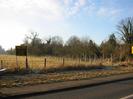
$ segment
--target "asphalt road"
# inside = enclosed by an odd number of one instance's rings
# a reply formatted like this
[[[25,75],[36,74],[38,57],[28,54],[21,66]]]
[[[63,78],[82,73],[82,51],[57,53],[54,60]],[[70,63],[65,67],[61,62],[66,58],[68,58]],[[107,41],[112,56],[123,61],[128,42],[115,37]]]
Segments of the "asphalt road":
[[[133,99],[133,79],[131,80],[121,81],[119,82],[107,84],[96,86],[84,88],[72,90],[60,92],[51,93],[49,94],[45,94],[33,96],[26,97],[20,98],[23,99]]]

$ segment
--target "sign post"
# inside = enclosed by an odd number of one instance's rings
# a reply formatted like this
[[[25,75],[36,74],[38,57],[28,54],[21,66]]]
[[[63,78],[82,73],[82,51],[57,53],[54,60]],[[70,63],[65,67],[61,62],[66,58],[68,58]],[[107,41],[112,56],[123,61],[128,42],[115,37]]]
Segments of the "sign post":
[[[25,65],[26,65],[26,69],[29,69],[28,62],[27,50],[27,46],[16,46],[16,58],[17,60],[17,56],[26,56],[26,60]],[[17,65],[18,65],[18,61],[16,60],[17,61]]]

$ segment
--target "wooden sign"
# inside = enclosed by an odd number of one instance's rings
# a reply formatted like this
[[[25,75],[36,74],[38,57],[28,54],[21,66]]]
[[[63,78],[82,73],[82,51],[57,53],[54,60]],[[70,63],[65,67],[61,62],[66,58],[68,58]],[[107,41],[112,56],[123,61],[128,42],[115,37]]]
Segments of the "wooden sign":
[[[16,56],[27,56],[27,46],[16,46]]]

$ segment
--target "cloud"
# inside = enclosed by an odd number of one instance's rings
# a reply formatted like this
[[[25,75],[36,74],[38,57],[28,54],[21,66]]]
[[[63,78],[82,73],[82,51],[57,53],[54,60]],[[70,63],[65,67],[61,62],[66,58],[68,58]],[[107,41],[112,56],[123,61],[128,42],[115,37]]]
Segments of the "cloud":
[[[66,8],[66,10],[65,11],[67,16],[72,16],[78,13],[78,11],[79,13],[81,9],[82,9],[87,5],[88,1],[86,0],[64,0],[64,5]]]
[[[96,0],[0,0],[0,36],[1,44],[7,48],[9,47],[7,46],[13,45],[17,43],[22,41],[25,34],[31,30],[35,31],[40,32],[42,33],[45,35],[52,35],[53,32],[62,32],[62,34],[60,33],[57,34],[65,37],[63,38],[65,38],[68,33],[64,33],[67,31],[70,31],[71,28],[68,22],[66,22],[66,19],[76,15],[79,14],[80,14],[81,11],[85,11],[82,13],[89,13],[89,15],[93,15],[97,14],[98,16],[102,16],[107,17],[114,16],[118,15],[120,10],[115,9],[110,7],[108,7],[101,5],[99,7],[95,1]],[[50,32],[51,34],[47,34]],[[5,42],[5,38],[7,39]],[[45,34],[44,33],[48,33]],[[8,34],[8,38],[7,36]]]
[[[12,18],[21,20],[31,21],[29,22],[40,19],[42,20],[49,21],[63,20],[64,18],[73,16],[79,13],[85,9],[87,9],[86,12],[87,13],[89,13],[89,15],[92,15],[96,13],[97,15],[102,16],[108,17],[112,16],[116,16],[119,15],[120,11],[121,10],[110,7],[106,7],[105,5],[97,5],[95,0],[60,0],[0,0],[0,18]]]
[[[86,4],[87,0],[63,0],[64,4],[67,5],[72,5],[76,3],[81,6],[84,6]]]
[[[6,50],[10,47],[13,46],[13,47],[18,44],[21,44],[23,41],[25,35],[23,34],[27,33],[27,31],[26,27],[25,27],[17,22],[18,21],[10,20],[0,20],[0,28],[1,26],[0,31],[0,45],[2,45]]]
[[[113,8],[105,7],[101,7],[97,12],[97,13],[99,16],[108,17],[117,17],[120,13],[120,11],[122,10]]]
[[[88,8],[90,12],[94,7],[94,3],[91,0],[59,0],[0,0],[0,14],[1,14],[0,18],[13,18],[17,19],[26,20],[26,22],[31,20],[32,21],[39,19],[41,19],[47,21],[56,21],[64,19],[64,18],[73,16],[79,13],[82,9],[87,8]],[[92,2],[93,3],[93,7],[92,4]]]
[[[79,0],[79,2],[80,6],[84,6],[85,5],[87,1],[85,0]]]
[[[88,3],[88,6],[86,7],[86,11],[89,16],[91,15],[95,15],[93,14],[97,11],[97,7],[95,3],[90,0]]]
[[[40,26],[37,26],[43,22],[49,21],[53,21],[60,20],[62,17],[62,10],[60,5],[59,0],[0,0],[0,35],[0,43],[3,47],[7,49],[11,46],[15,46],[15,44],[18,44],[22,43],[23,40],[26,33],[30,31],[29,30],[35,29],[35,30]],[[44,26],[40,27],[43,28]]]
[[[71,0],[63,0],[63,1],[65,5],[69,5]]]
[[[60,5],[59,0],[0,0],[0,13],[6,16],[7,16],[7,12],[9,16],[10,15],[13,15],[17,17],[19,16],[20,18],[20,16],[33,17],[33,18],[36,17],[44,17],[44,19],[50,20],[54,20],[58,19],[62,17],[62,10]],[[3,9],[4,11],[4,12],[2,11]]]

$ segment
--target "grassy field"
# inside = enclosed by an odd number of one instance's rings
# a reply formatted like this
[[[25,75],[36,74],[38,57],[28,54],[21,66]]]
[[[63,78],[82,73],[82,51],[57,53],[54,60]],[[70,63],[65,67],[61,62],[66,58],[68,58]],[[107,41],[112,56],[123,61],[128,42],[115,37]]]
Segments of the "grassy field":
[[[3,67],[8,68],[9,70],[6,74],[2,75],[0,81],[0,88],[11,87],[18,87],[30,85],[39,84],[51,83],[58,82],[74,80],[90,79],[91,78],[107,76],[133,72],[133,64],[130,63],[132,62],[126,63],[128,62],[120,63],[113,63],[113,66],[112,63],[109,59],[101,60],[102,59],[94,60],[83,61],[79,59],[65,58],[64,59],[64,66],[63,63],[63,58],[59,57],[49,57],[51,56],[43,57],[39,57],[29,56],[28,59],[30,70],[44,70],[44,60],[46,57],[47,61],[47,65],[45,69],[48,71],[53,69],[53,72],[40,72],[40,71],[36,73],[27,73],[23,75],[24,71],[22,68],[25,68],[25,57],[18,57],[18,65],[20,68],[20,69],[17,73],[17,75],[15,74],[16,72],[10,72],[10,69],[11,70],[15,70],[16,67],[17,69],[16,62],[16,56],[12,55],[1,55],[0,58],[3,62],[0,66],[3,65]],[[58,72],[58,70],[61,70],[61,72]],[[102,69],[98,69],[101,68],[102,66]],[[22,75],[21,73],[22,71]]]
[[[84,61],[78,58],[74,59],[70,58],[56,57],[49,57],[51,56],[42,57],[28,56],[28,62],[30,69],[43,69],[58,68],[69,67],[84,66],[100,65],[110,65],[112,64],[110,60],[111,59],[100,60],[102,59],[96,59],[98,60],[93,59],[93,60],[91,59],[87,61]],[[2,63],[1,62],[0,66],[2,65],[2,67],[10,69],[14,69],[19,67],[20,69],[25,68],[25,57],[23,56],[18,56],[17,59],[17,63],[16,60],[16,56],[14,55],[0,55],[0,61],[2,61]],[[45,65],[45,57],[46,59],[46,68]],[[17,65],[18,62],[18,67]],[[63,60],[64,58],[64,62]]]

